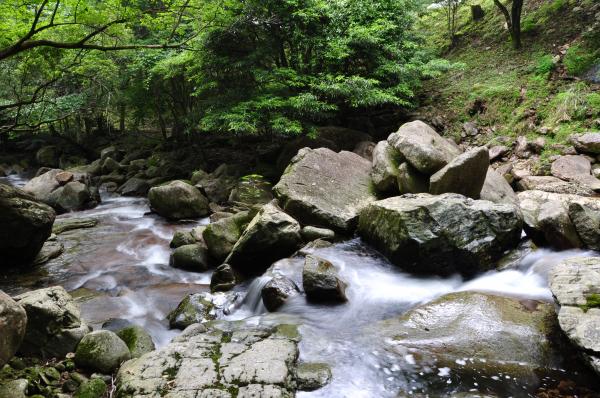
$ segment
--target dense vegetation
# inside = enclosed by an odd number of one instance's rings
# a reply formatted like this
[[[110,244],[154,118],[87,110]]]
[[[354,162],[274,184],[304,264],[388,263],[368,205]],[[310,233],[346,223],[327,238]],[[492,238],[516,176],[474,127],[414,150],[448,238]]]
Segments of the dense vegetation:
[[[40,128],[67,133],[74,131],[88,135],[94,130],[134,130],[157,126],[166,137],[168,130],[176,137],[182,134],[207,131],[252,134],[291,134],[310,133],[315,123],[344,118],[347,113],[388,106],[411,106],[421,78],[437,73],[445,64],[430,59],[413,27],[417,5],[411,0],[392,1],[254,0],[244,2],[217,0],[140,1],[131,3],[116,1],[14,1],[2,2],[0,13],[7,16],[0,27],[0,60],[2,67],[0,90],[1,130],[5,132],[32,131]]]

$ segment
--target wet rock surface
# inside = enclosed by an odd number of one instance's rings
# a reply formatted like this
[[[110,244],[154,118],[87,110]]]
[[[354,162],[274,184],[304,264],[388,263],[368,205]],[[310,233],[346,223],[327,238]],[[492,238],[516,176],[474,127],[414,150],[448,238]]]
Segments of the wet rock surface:
[[[456,272],[472,274],[493,268],[493,262],[499,258],[505,250],[516,246],[520,238],[522,223],[518,209],[514,206],[505,204],[497,204],[487,201],[476,201],[457,194],[445,194],[437,196],[426,194],[417,194],[391,198],[376,202],[367,207],[361,214],[358,232],[367,241],[371,243],[389,257],[391,261],[407,271],[418,273],[432,273],[440,275],[447,275]]]
[[[561,328],[572,343],[579,349],[582,356],[596,372],[600,375],[600,257],[576,257],[565,260],[554,268],[550,275],[550,288],[560,309],[558,313],[558,320]]]
[[[371,162],[351,152],[344,152],[336,153],[328,149],[322,148],[314,150],[306,148],[299,151],[290,164],[274,189],[275,194],[279,199],[283,209],[302,223],[329,228],[342,232],[350,232],[355,228],[360,210],[369,203],[376,199],[371,186]]]
[[[297,342],[273,328],[261,327],[240,327],[241,324],[223,322],[207,325],[192,325],[170,343],[161,349],[147,354],[140,358],[129,361],[122,366],[117,375],[117,398],[134,397],[195,397],[199,396],[228,397],[274,396],[291,397],[295,388],[294,371],[298,355]]]

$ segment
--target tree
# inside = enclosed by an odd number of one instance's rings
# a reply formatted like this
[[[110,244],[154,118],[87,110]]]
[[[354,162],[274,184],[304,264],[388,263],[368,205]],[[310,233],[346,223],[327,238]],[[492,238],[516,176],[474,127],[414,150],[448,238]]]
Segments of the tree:
[[[456,32],[457,34],[457,15],[460,8],[463,3],[462,0],[444,0],[443,4],[446,15],[447,21],[447,26],[449,38],[452,46],[456,45],[457,39]]]
[[[523,4],[523,0],[512,0],[511,11],[509,11],[507,6],[506,6],[499,0],[494,0],[495,5],[496,5],[504,16],[506,21],[508,31],[511,37],[512,42],[515,49],[520,49],[522,45],[521,40],[521,16]]]

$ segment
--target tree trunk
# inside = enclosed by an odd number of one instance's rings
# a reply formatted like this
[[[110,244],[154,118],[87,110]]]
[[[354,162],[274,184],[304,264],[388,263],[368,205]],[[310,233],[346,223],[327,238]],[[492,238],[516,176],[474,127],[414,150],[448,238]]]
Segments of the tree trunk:
[[[124,103],[123,103],[119,105],[120,119],[119,128],[121,133],[124,133],[125,129],[125,121],[126,107]]]
[[[513,0],[512,9],[512,27],[511,36],[513,43],[513,47],[516,49],[520,49],[522,45],[521,40],[521,17],[523,2],[523,0]]]

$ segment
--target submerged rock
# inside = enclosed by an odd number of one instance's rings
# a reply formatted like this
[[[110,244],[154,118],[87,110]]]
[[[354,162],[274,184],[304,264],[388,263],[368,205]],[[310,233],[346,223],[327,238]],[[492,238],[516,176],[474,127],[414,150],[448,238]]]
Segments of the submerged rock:
[[[518,378],[530,378],[533,370],[557,366],[556,353],[552,340],[557,328],[553,306],[549,303],[498,296],[475,292],[462,292],[449,294],[411,310],[398,318],[382,321],[373,328],[381,337],[389,339],[387,351],[403,357],[410,354],[417,362],[416,366],[423,367],[434,365],[439,368],[450,367],[453,373],[491,377],[503,372]]]
[[[283,209],[303,223],[329,228],[342,232],[348,233],[354,230],[360,210],[369,203],[376,200],[373,190],[370,176],[371,162],[353,153],[344,151],[337,153],[325,148],[313,149],[303,148],[293,159],[278,183],[274,188],[275,195],[279,198]]]
[[[483,147],[479,147],[468,151],[456,157],[441,169],[431,176],[429,191],[432,194],[440,194],[449,192],[461,194],[474,199],[479,199],[487,174],[489,166],[489,153],[487,148]]]
[[[9,296],[0,290],[0,368],[10,360],[17,351],[22,342],[26,332],[27,316],[25,310],[19,305]]]
[[[299,289],[293,281],[287,277],[280,275],[276,275],[268,282],[264,286],[261,291],[261,295],[263,303],[267,309],[269,311],[273,312],[280,308],[287,300],[291,296],[299,294]]]
[[[540,191],[526,191],[518,194],[524,219],[525,232],[539,245],[548,244],[559,249],[582,248],[588,248],[600,251],[600,199],[564,194],[557,194]]]
[[[235,272],[232,267],[228,264],[223,264],[216,268],[211,277],[210,287],[212,292],[227,291],[231,290],[237,283],[238,279]]]
[[[56,220],[53,226],[52,231],[54,234],[59,235],[65,232],[78,229],[91,228],[95,227],[98,224],[99,220],[95,218],[70,218],[66,219],[62,219]]]
[[[520,239],[522,223],[521,217],[517,207],[506,204],[495,204],[489,201],[473,200],[457,194],[445,194],[437,196],[426,194],[419,194],[390,198],[372,203],[361,214],[358,232],[362,237],[384,253],[395,264],[408,271],[420,274],[427,273],[446,275],[456,272],[469,275],[490,269],[506,250],[516,247]]]
[[[225,261],[239,271],[245,274],[254,274],[263,272],[275,261],[291,254],[300,246],[301,242],[300,232],[301,228],[298,222],[279,208],[274,201],[263,206],[259,212],[248,225]]]
[[[319,302],[345,302],[347,299],[345,292],[347,285],[338,275],[338,271],[332,263],[326,260],[308,254],[305,259],[302,275],[303,288],[308,300]]]
[[[170,219],[180,219],[204,217],[209,214],[210,211],[207,198],[195,187],[185,182],[176,180],[164,185],[151,188],[148,194],[151,209],[161,216]]]
[[[77,365],[86,369],[103,373],[108,374],[115,370],[125,361],[131,358],[131,354],[125,342],[118,337],[115,333],[108,330],[99,330],[90,333],[83,337],[77,346],[74,359]]]
[[[19,189],[0,184],[0,255],[2,265],[0,268],[18,265],[26,265],[31,263],[40,251],[46,241],[51,234],[52,226],[56,215],[53,209],[46,205],[38,202],[30,195]]]
[[[461,153],[460,149],[454,144],[442,137],[432,128],[423,122],[419,120],[403,124],[396,133],[391,134],[388,138],[389,144],[400,152],[409,163],[423,174],[430,175],[436,172],[445,166],[453,159]]]
[[[68,293],[61,286],[57,286],[24,293],[14,298],[26,311],[28,320],[25,338],[19,350],[23,355],[40,356],[44,358],[57,357],[61,358],[70,352],[74,352],[79,342],[90,330],[89,326],[81,319],[79,307]]]
[[[558,319],[560,327],[572,343],[581,350],[581,354],[595,371],[600,375],[600,257],[576,257],[565,260],[554,268],[549,275],[550,288],[560,308],[558,315]]]
[[[212,320],[219,319],[228,314],[233,310],[240,297],[238,293],[195,293],[186,296],[174,310],[167,315],[170,328],[182,330],[195,323],[203,323]]]

